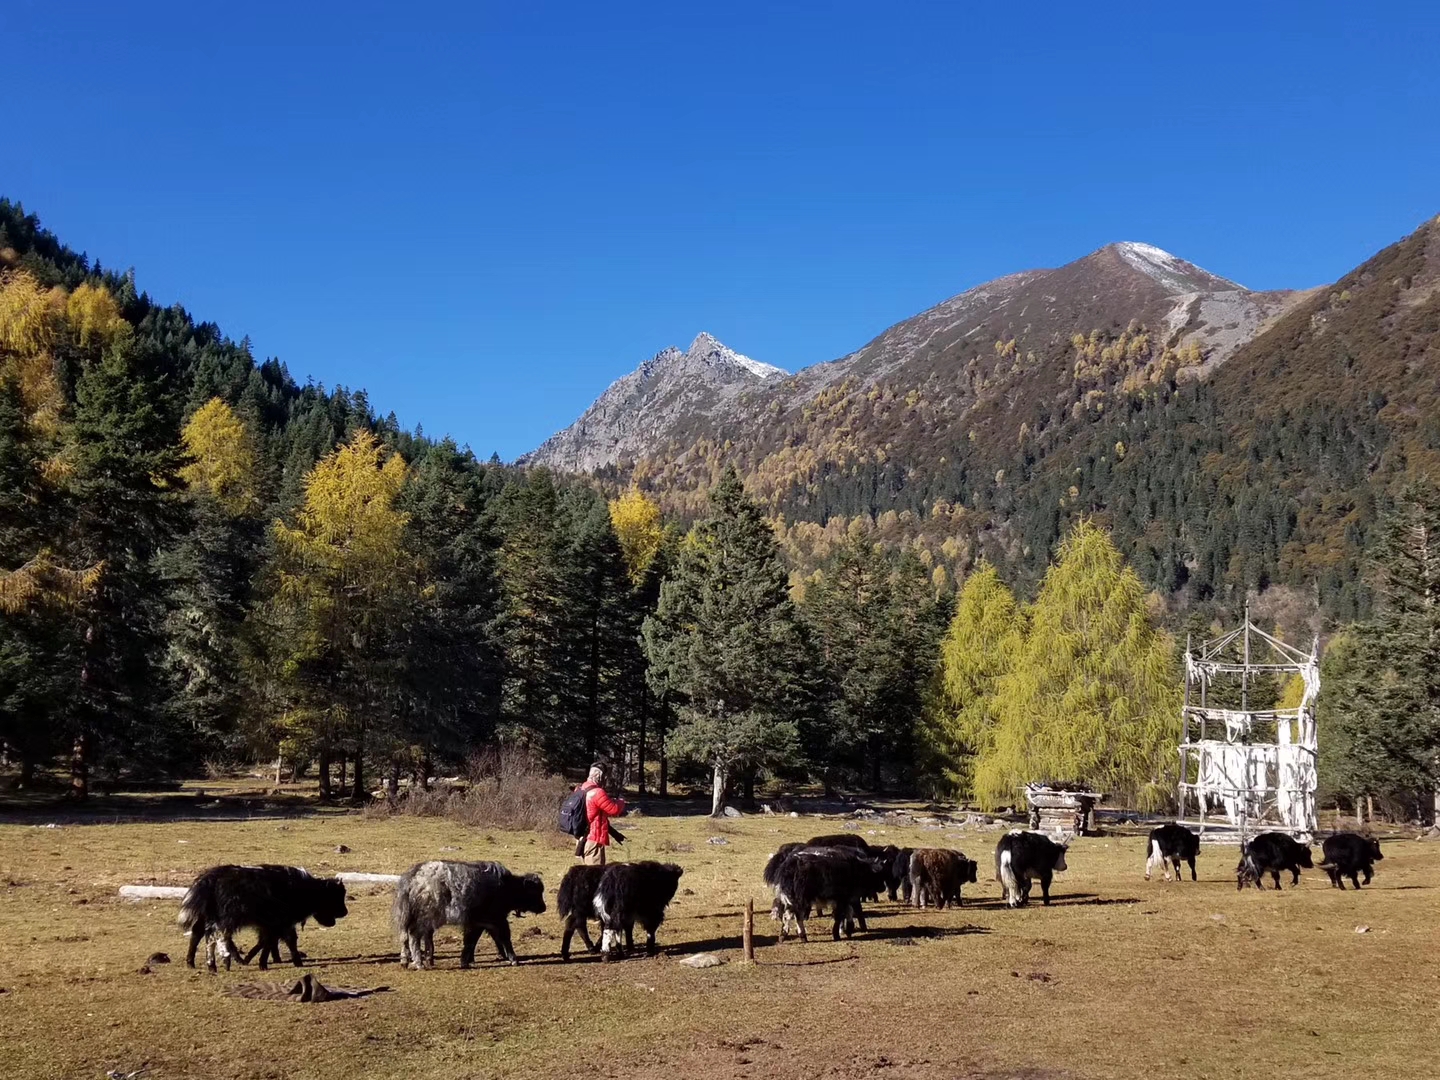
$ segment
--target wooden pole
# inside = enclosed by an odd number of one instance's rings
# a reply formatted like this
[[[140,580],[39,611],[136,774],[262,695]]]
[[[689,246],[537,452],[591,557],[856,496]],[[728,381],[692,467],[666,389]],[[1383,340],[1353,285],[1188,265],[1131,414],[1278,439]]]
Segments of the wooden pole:
[[[754,904],[753,899],[747,899],[743,930],[743,948],[744,958],[747,963],[754,963],[754,943],[753,939],[754,923]]]

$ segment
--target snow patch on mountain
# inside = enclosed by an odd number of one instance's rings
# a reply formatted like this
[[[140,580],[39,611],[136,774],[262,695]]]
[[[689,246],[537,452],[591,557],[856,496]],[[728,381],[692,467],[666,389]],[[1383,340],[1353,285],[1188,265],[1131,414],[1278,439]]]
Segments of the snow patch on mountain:
[[[1204,291],[1215,291],[1215,287],[1246,291],[1244,287],[1206,271],[1156,246],[1137,242],[1120,242],[1114,245],[1115,252],[1130,265],[1167,288],[1180,293],[1195,292],[1197,283],[1216,283]]]
[[[701,332],[692,343],[686,355],[702,358],[711,363],[727,364],[739,367],[762,379],[788,376],[788,372],[776,366],[755,360],[728,347],[706,332]]]

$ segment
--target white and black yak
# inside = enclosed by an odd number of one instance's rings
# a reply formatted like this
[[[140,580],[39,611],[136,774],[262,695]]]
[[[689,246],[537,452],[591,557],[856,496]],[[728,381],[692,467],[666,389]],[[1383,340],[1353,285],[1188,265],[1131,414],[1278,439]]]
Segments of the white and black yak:
[[[1066,871],[1066,844],[1057,843],[1041,833],[1016,829],[1001,838],[996,847],[996,878],[1001,884],[1007,906],[1016,907],[1028,904],[1033,879],[1038,879],[1041,885],[1043,905],[1050,903],[1049,891],[1054,873]]]
[[[614,863],[606,866],[596,889],[593,906],[602,929],[601,955],[606,961],[633,948],[633,929],[637,921],[647,933],[646,952],[653,956],[657,951],[656,933],[663,920],[666,908],[675,895],[683,869],[675,864],[664,864],[652,861]],[[624,947],[619,942],[623,933]]]
[[[1258,889],[1264,890],[1263,876],[1268,873],[1272,877],[1276,890],[1281,889],[1280,870],[1288,870],[1292,875],[1292,888],[1299,884],[1301,868],[1313,868],[1312,854],[1309,846],[1300,843],[1287,834],[1279,832],[1266,832],[1255,836],[1242,846],[1241,856],[1236,868],[1237,890],[1243,890],[1246,884],[1252,884]]]
[[[1326,872],[1333,886],[1344,890],[1343,878],[1348,876],[1357,891],[1361,884],[1357,876],[1363,872],[1365,885],[1372,882],[1374,863],[1383,859],[1378,840],[1351,832],[1342,832],[1326,837],[1322,844],[1323,859],[1320,865]]]
[[[1200,844],[1198,835],[1177,823],[1168,823],[1151,830],[1147,840],[1147,859],[1144,879],[1149,881],[1156,866],[1162,869],[1165,882],[1171,880],[1171,867],[1173,863],[1175,880],[1180,880],[1182,859],[1188,863],[1193,881],[1197,880],[1196,865]]]
[[[278,865],[221,865],[204,870],[196,879],[183,898],[178,922],[190,936],[186,962],[192,968],[200,941],[205,939],[207,968],[216,970],[215,938],[218,934],[228,970],[232,957],[245,964],[258,953],[260,967],[264,970],[271,955],[279,963],[279,942],[287,943],[293,965],[301,966],[297,928],[311,919],[328,928],[347,915],[345,884],[336,878],[317,878],[300,868]],[[232,935],[246,927],[255,928],[260,938],[249,954],[241,958]]]
[[[538,874],[515,875],[499,863],[436,860],[417,864],[404,873],[397,885],[393,911],[394,925],[401,938],[400,964],[418,969],[434,966],[434,932],[446,925],[458,925],[462,932],[461,968],[473,965],[476,946],[482,933],[489,931],[495,943],[500,959],[513,965],[519,963],[512,944],[508,919],[510,915],[542,914],[546,911],[543,882]]]
[[[599,946],[593,942],[588,933],[588,919],[597,918],[594,908],[594,899],[606,866],[577,864],[571,867],[564,876],[559,887],[557,899],[557,911],[564,921],[564,932],[561,950],[562,961],[569,961],[572,937],[578,931],[588,951],[594,953],[599,951]]]

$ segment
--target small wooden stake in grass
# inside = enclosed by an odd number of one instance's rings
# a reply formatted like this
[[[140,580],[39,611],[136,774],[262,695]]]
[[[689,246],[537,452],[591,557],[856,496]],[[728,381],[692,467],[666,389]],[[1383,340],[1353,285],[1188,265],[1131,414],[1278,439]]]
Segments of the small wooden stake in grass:
[[[753,939],[754,923],[754,906],[753,899],[747,899],[743,930],[743,950],[745,962],[754,963],[754,943]]]

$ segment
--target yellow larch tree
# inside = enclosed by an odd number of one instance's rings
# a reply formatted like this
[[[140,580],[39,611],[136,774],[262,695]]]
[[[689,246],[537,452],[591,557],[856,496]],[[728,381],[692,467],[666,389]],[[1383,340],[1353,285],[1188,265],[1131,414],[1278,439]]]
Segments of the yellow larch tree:
[[[632,584],[640,584],[664,542],[664,529],[658,504],[636,488],[632,488],[608,504],[612,526],[617,536]]]
[[[187,456],[192,460],[181,471],[181,476],[192,489],[210,495],[232,518],[253,514],[259,507],[258,474],[258,454],[253,434],[227,402],[217,397],[212,399],[192,416],[182,431],[182,440]]]

